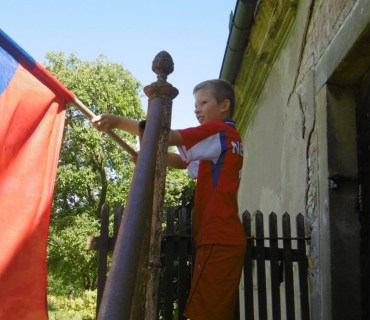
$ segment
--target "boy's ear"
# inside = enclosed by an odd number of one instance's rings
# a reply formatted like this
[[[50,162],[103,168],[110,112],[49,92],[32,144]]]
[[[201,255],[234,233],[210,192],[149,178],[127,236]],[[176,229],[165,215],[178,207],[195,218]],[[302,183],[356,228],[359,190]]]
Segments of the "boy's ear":
[[[230,107],[230,100],[226,99],[225,99],[222,104],[221,111],[221,112],[225,112],[229,111]]]

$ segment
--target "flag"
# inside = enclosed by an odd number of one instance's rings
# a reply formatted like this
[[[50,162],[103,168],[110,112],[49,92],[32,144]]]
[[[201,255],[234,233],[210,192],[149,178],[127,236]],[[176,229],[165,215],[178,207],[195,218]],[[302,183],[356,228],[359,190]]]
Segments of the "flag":
[[[64,123],[66,102],[73,101],[76,97],[62,85],[44,68],[22,49],[0,29],[0,225],[0,320],[48,320],[46,300],[47,277],[46,272],[46,252],[49,221],[56,173]]]

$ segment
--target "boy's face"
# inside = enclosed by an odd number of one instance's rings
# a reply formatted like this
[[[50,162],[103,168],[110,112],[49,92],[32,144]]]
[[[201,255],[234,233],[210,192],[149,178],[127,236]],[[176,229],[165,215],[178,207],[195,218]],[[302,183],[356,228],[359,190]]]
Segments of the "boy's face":
[[[220,120],[225,119],[228,113],[230,102],[229,100],[225,100],[221,103],[217,103],[217,101],[213,95],[210,90],[202,89],[195,92],[195,114],[198,121],[200,125],[211,122],[216,120]]]

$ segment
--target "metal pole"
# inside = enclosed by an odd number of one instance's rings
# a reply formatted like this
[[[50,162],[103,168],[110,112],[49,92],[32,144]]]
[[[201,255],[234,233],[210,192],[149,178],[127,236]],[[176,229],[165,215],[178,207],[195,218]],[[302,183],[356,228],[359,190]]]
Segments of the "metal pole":
[[[148,117],[139,155],[123,218],[118,236],[110,270],[97,319],[102,320],[142,320],[142,312],[145,307],[146,279],[149,279],[148,263],[149,241],[152,207],[159,215],[162,220],[163,208],[163,202],[168,140],[168,135],[170,123],[172,99],[178,95],[178,90],[166,82],[167,75],[173,71],[173,62],[171,56],[166,52],[162,51],[154,59],[152,69],[158,76],[158,81],[143,89],[149,98]],[[154,185],[156,190],[153,197]],[[160,160],[154,161],[156,156]]]
[[[152,69],[158,76],[158,80],[150,85],[146,86],[143,90],[149,99],[149,110],[154,99],[161,99],[162,103],[162,121],[156,160],[155,187],[154,191],[152,215],[151,219],[148,219],[145,227],[145,231],[137,278],[134,299],[131,312],[131,319],[136,320],[151,319],[155,320],[157,313],[157,296],[161,266],[160,261],[160,252],[162,228],[163,207],[167,164],[168,135],[170,130],[171,121],[172,101],[178,94],[178,90],[166,81],[167,75],[173,71],[174,64],[170,55],[166,52],[162,51],[154,58]]]
[[[103,295],[97,320],[129,320],[134,292],[139,260],[143,238],[143,227],[147,218],[149,217],[148,213],[153,204],[153,199],[155,168],[155,157],[157,152],[162,116],[162,103],[160,99],[154,99],[151,104],[146,125],[146,131],[143,137],[142,145],[142,149],[138,158],[134,174],[118,236],[107,281]]]
[[[178,90],[170,84],[166,82],[166,78],[162,79],[158,75],[158,81],[150,86],[145,87],[144,90],[150,100],[158,96],[162,98],[163,106],[162,131],[160,137],[160,141],[157,158],[155,181],[155,188],[153,202],[153,212],[151,230],[149,258],[149,277],[147,283],[146,303],[145,308],[146,311],[145,320],[156,320],[158,311],[158,290],[161,268],[160,258],[162,229],[164,200],[167,160],[168,138],[168,134],[170,130],[172,109],[172,101],[178,94]],[[162,58],[164,63],[173,66],[172,57],[163,53]]]

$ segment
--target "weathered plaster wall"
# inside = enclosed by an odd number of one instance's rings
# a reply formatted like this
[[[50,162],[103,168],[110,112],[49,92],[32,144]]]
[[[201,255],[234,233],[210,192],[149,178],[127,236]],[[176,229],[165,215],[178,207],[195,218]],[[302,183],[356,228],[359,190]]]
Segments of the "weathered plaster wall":
[[[241,209],[246,209],[252,212],[259,210],[266,214],[272,211],[278,214],[304,212],[304,191],[300,190],[305,183],[305,155],[303,143],[301,114],[300,110],[287,105],[289,93],[284,87],[289,74],[285,75],[279,70],[274,68],[258,102],[258,106],[252,114],[246,134],[243,138],[245,144],[244,151],[243,182],[239,192]],[[292,154],[291,150],[297,151]]]
[[[299,105],[299,96],[292,92],[295,85],[296,72],[299,63],[302,38],[305,31],[307,16],[307,1],[301,1],[299,7],[294,26],[276,61],[273,65],[248,121],[243,139],[245,146],[244,162],[242,184],[239,193],[241,211],[246,210],[253,212],[258,209],[265,213],[273,211],[278,214],[305,212],[305,191],[301,186],[305,185],[306,173],[306,158],[304,132],[304,124],[302,118],[302,111]],[[237,85],[243,86],[243,80],[239,79]]]

